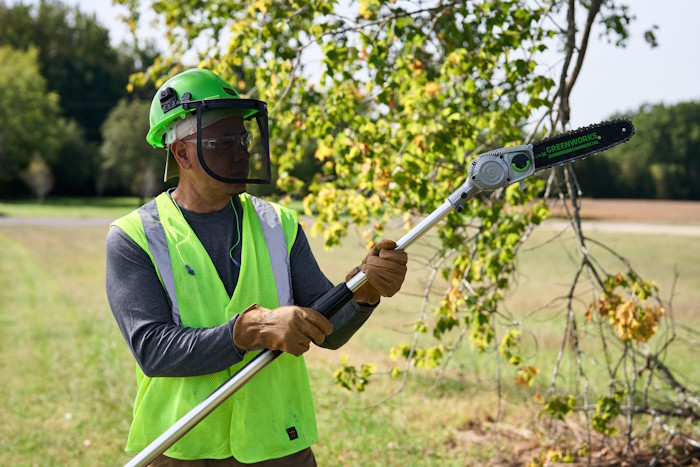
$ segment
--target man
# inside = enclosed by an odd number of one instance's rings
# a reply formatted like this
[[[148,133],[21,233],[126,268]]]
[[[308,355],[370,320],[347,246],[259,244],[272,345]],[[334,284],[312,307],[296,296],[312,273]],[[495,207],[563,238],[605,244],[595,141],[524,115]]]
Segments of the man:
[[[333,350],[343,345],[368,318],[382,296],[391,296],[399,290],[406,272],[407,254],[390,241],[380,241],[346,279],[363,270],[369,280],[331,320],[307,307],[333,287],[315,261],[295,212],[246,194],[248,183],[270,183],[270,171],[266,104],[257,100],[241,99],[230,85],[209,70],[191,69],[171,78],[158,90],[151,105],[149,143],[166,149],[165,180],[179,175],[178,186],[114,223],[107,236],[106,290],[110,306],[121,331],[136,360],[138,389],[126,451],[140,451],[234,374],[264,347],[285,352],[157,459],[154,465],[211,465],[316,466],[310,446],[318,439],[308,376],[302,355],[313,342]]]

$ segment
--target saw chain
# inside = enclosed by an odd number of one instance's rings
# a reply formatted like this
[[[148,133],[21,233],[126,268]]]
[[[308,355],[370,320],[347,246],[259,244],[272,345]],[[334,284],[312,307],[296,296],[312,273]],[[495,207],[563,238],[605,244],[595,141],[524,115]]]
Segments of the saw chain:
[[[607,150],[629,140],[633,136],[635,129],[630,119],[619,119],[587,126],[532,143],[532,149],[535,161],[535,170],[537,171],[578,159],[593,154]]]

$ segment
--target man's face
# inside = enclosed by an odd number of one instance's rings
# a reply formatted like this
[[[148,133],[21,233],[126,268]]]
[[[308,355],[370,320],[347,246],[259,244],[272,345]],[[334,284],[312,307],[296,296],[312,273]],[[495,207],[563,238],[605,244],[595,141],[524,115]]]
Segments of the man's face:
[[[181,171],[181,177],[187,173],[190,181],[202,186],[234,186],[238,193],[245,191],[248,184],[269,184],[271,180],[267,116],[263,109],[259,111],[245,107],[237,107],[232,103],[215,101],[208,109],[205,105],[197,109],[196,113],[183,122],[189,135],[176,141],[179,147],[187,151],[188,157],[178,162],[182,168],[190,165],[194,170],[185,172]],[[199,131],[199,142],[194,127],[202,127]],[[192,125],[192,117],[197,123]],[[249,118],[244,119],[243,114]]]
[[[244,180],[248,177],[250,156],[247,145],[246,131],[242,117],[227,117],[212,124],[202,129],[202,146],[201,150],[203,162],[210,171],[223,178]],[[213,177],[204,169],[197,150],[197,139],[196,134],[182,140],[187,144],[187,152],[193,169],[191,173],[201,188],[207,187],[206,191],[220,192],[230,197],[246,191],[246,182],[234,183],[229,183],[218,180]]]
[[[207,167],[217,175],[229,179],[238,179],[245,180],[248,176],[250,155],[248,149],[250,142],[250,137],[244,125],[243,118],[239,117],[227,117],[207,127],[202,130],[202,156]]]

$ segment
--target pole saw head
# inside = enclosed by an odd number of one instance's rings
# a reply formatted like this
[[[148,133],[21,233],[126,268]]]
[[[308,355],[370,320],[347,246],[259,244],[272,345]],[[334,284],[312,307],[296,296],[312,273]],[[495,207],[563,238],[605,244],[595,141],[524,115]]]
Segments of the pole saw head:
[[[469,164],[467,179],[463,185],[449,196],[448,200],[456,210],[461,212],[465,203],[477,193],[483,191],[492,191],[519,181],[524,188],[524,180],[535,173],[535,160],[532,145],[521,145],[506,148],[502,148],[481,154]]]
[[[462,212],[465,202],[481,191],[492,191],[519,181],[524,188],[524,180],[536,172],[604,151],[627,141],[633,136],[635,129],[631,121],[627,119],[620,119],[588,126],[561,134],[530,144],[498,149],[481,154],[469,164],[467,181],[447,198],[455,210]]]

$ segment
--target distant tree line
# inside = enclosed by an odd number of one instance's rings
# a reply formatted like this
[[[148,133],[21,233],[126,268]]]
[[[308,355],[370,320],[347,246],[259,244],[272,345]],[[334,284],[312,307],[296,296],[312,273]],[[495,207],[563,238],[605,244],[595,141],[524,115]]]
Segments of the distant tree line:
[[[636,128],[636,133],[630,141],[605,153],[588,158],[585,163],[575,165],[575,171],[584,196],[600,198],[634,198],[700,200],[700,101],[691,101],[668,106],[662,104],[642,106],[636,113],[629,115]]]
[[[151,176],[150,186],[161,180],[150,167],[163,165],[164,157],[146,144],[144,136],[148,129],[148,106],[154,92],[153,85],[127,90],[130,75],[151,64],[158,54],[151,43],[140,49],[134,44],[124,43],[117,47],[110,45],[108,30],[99,24],[94,14],[86,14],[59,1],[44,0],[36,5],[15,4],[9,5],[0,0],[0,86],[5,104],[0,109],[0,196],[25,196],[31,192],[41,199],[49,191],[54,194],[85,196],[101,194],[141,194],[145,176]],[[121,127],[123,133],[108,130],[105,125]],[[121,164],[130,166],[131,173],[125,174]]]
[[[149,104],[156,89],[151,82],[136,88],[129,86],[129,76],[148,68],[159,54],[153,43],[139,49],[136,42],[113,47],[109,40],[109,31],[99,24],[94,14],[86,14],[57,0],[43,0],[38,5],[8,4],[0,0],[0,82],[5,104],[0,109],[0,197],[25,196],[31,193],[41,200],[47,194],[83,196],[133,194],[145,198],[163,189],[162,176],[165,154],[146,144]],[[671,106],[647,104],[630,116],[638,131],[630,142],[574,166],[585,197],[700,199],[700,102],[687,102]],[[317,146],[303,148],[303,161],[291,174],[299,186],[280,188],[303,195],[313,176],[321,170],[321,161],[313,157]],[[277,188],[254,187],[260,195]]]

